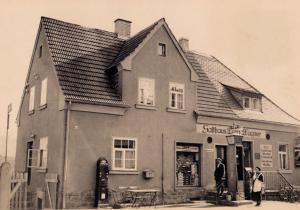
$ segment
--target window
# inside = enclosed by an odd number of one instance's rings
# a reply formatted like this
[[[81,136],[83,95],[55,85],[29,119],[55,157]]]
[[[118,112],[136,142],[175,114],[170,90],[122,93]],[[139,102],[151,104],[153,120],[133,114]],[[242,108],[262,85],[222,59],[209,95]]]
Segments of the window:
[[[260,110],[260,100],[257,98],[252,98],[252,108],[255,110]]]
[[[169,106],[174,109],[178,109],[183,110],[184,108],[184,86],[183,84],[175,83],[170,83],[170,87],[169,85],[170,91]]]
[[[243,104],[244,108],[246,108],[250,109],[250,98],[248,97],[244,97],[243,100]]]
[[[29,168],[33,168],[46,169],[47,167],[48,148],[48,137],[44,137],[40,139],[39,144],[39,148],[37,149],[32,148],[28,148],[27,155],[27,167]]]
[[[42,56],[42,49],[43,51],[42,46],[40,46],[39,51],[39,58],[43,57]]]
[[[118,170],[136,170],[137,166],[136,161],[137,161],[136,157],[137,149],[136,143],[136,139],[120,138],[114,138],[113,141],[113,169]]]
[[[279,166],[281,167],[278,167],[282,170],[287,170],[289,168],[288,163],[288,145],[284,144],[280,144],[282,145],[279,145],[279,153],[278,151],[279,157]]]
[[[30,112],[34,110],[34,106],[35,92],[35,86],[33,86],[30,88],[29,97],[29,110]]]
[[[39,151],[39,155],[38,166],[39,168],[43,168],[43,169],[47,168],[47,160],[48,154],[47,156],[48,150],[48,137],[44,137],[40,139]]]
[[[166,44],[160,43],[158,45],[158,54],[161,56],[166,56]]]
[[[46,105],[47,101],[47,78],[46,78],[42,80],[41,87],[41,93],[40,106]]]
[[[154,79],[140,78],[139,77],[138,92],[138,104],[153,106],[155,105],[155,83]]]
[[[177,143],[176,146],[176,186],[180,187],[183,186],[199,186],[200,182],[200,154],[199,152],[200,150],[198,145],[189,144],[181,143]]]

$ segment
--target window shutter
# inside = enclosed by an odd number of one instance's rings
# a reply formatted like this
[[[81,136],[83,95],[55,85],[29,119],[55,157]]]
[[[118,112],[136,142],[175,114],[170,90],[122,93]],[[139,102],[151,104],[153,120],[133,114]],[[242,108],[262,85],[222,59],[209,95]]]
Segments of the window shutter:
[[[38,166],[38,165],[39,149],[28,149],[27,158],[27,167],[30,168],[37,168]]]
[[[29,111],[30,111],[34,110],[34,106],[35,92],[35,86],[33,86],[30,88],[29,103]]]
[[[41,91],[41,99],[40,104],[41,106],[46,104],[47,100],[47,78],[46,78],[42,80]]]

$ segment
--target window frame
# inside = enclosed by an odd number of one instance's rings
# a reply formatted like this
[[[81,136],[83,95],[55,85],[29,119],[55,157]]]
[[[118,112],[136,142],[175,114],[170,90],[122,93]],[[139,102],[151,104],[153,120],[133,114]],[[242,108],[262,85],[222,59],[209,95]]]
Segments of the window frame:
[[[28,110],[29,112],[33,112],[35,108],[35,91],[36,87],[35,86],[31,86],[29,90],[29,105]]]
[[[161,42],[159,42],[158,45],[158,55],[164,57],[166,57],[167,53],[167,45],[165,43]]]
[[[243,108],[246,109],[251,109],[251,103],[252,105],[251,101],[252,103],[252,98],[248,96],[243,96]],[[248,104],[249,102],[249,107],[246,107],[245,104],[246,99],[250,100],[249,101]]]
[[[155,79],[152,78],[140,77],[138,79],[138,93],[137,104],[140,105],[152,107],[155,106]],[[153,82],[153,104],[141,103],[141,99],[140,101],[141,95],[141,91],[140,93],[141,87],[141,81],[144,81],[142,80],[146,81],[150,82],[149,81]],[[145,99],[146,101],[146,96]]]
[[[37,168],[42,169],[47,169],[48,163],[48,136],[46,136],[39,139],[39,148],[38,159],[38,163]],[[45,148],[41,148],[41,144],[42,140],[45,140],[46,142],[46,146]],[[46,160],[45,165],[43,165],[44,160]]]
[[[185,87],[184,83],[173,82],[169,82],[169,108],[177,110],[185,110]],[[183,91],[182,96],[183,94],[182,101],[182,109],[180,108],[178,108],[178,95],[181,94],[175,91],[171,90],[172,85],[178,86],[182,86]],[[175,93],[175,107],[172,106],[172,93]]]
[[[121,171],[137,171],[137,156],[138,158],[137,152],[138,154],[137,138],[127,137],[112,137],[112,170]],[[135,167],[133,168],[125,168],[125,155],[126,151],[134,151],[135,153]],[[135,148],[134,149],[124,148],[115,148],[115,140],[121,140],[134,141]],[[116,167],[115,164],[115,152],[118,151],[122,151],[122,161],[123,167]]]
[[[278,167],[280,171],[286,171],[290,169],[289,156],[289,144],[285,143],[279,143],[278,146],[278,161],[279,167]],[[286,168],[282,168],[281,166],[283,166],[283,162],[281,161],[283,161],[282,156],[285,155],[285,157],[286,163],[285,161]],[[284,152],[279,150],[281,145],[286,147],[286,151]]]
[[[48,83],[48,79],[46,76],[41,82],[41,89],[40,102],[40,106],[44,106],[47,105],[47,99]]]

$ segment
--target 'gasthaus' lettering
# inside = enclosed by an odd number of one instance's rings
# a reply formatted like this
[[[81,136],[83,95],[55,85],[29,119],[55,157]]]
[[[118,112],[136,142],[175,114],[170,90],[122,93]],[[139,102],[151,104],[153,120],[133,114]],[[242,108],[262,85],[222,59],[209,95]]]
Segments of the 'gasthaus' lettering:
[[[205,134],[224,135],[229,135],[234,133],[245,136],[260,138],[265,138],[265,132],[264,130],[260,130],[247,128],[238,129],[231,126],[212,125],[208,124],[197,124],[197,132]]]

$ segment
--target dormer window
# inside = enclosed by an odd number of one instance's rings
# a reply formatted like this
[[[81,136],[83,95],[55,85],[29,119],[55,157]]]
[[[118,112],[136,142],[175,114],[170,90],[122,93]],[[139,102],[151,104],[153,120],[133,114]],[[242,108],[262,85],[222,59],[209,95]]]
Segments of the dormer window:
[[[165,57],[166,55],[166,44],[162,43],[159,43],[158,46],[158,54],[161,56]]]
[[[256,111],[261,111],[261,100],[262,99],[253,97],[245,96],[243,98],[243,107],[244,109],[248,109]]]
[[[243,104],[244,108],[249,109],[250,109],[250,98],[248,97],[244,97],[243,100]]]

